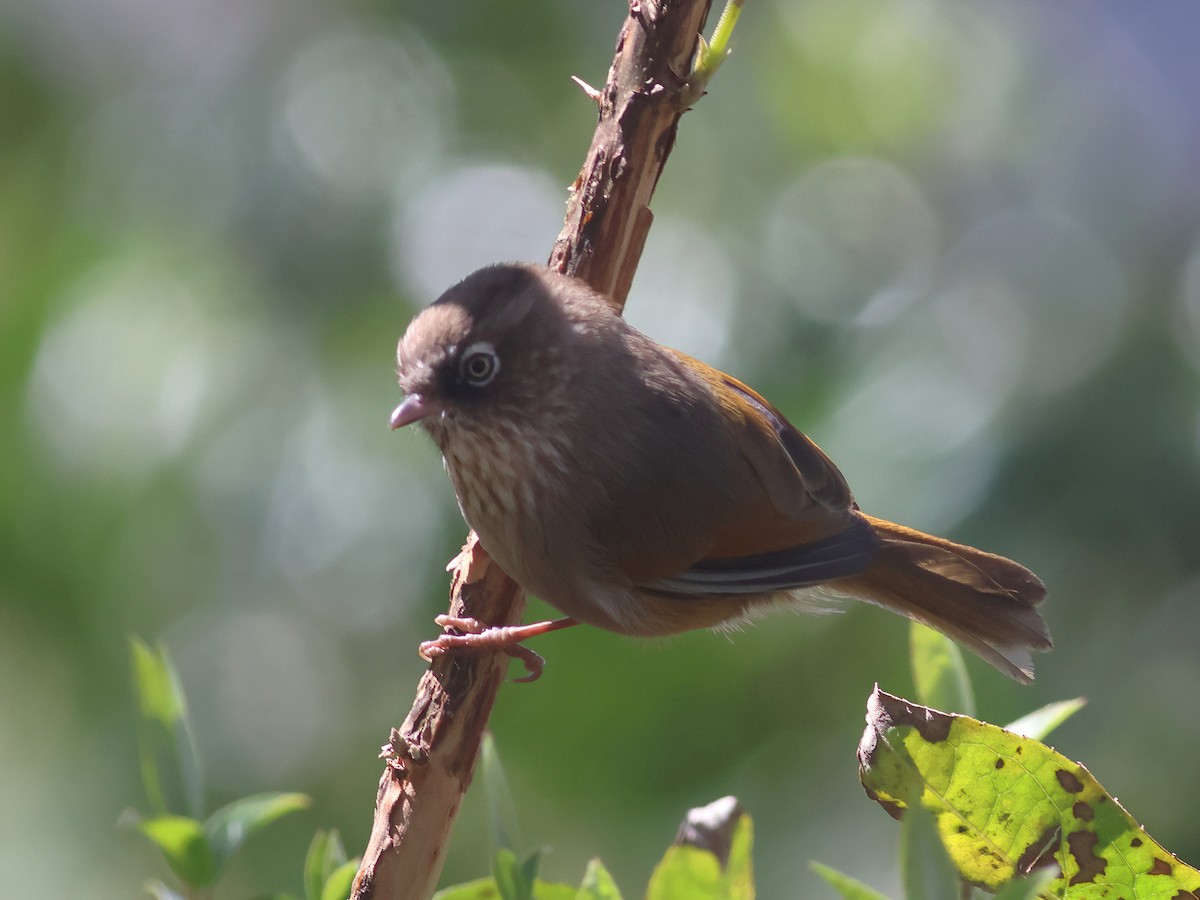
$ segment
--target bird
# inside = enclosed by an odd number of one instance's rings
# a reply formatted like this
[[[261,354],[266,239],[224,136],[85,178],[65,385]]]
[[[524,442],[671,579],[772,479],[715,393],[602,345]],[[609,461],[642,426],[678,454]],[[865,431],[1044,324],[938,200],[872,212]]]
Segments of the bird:
[[[576,278],[531,263],[502,263],[481,268],[451,287],[411,320],[397,347],[397,374],[403,399],[389,418],[393,430],[418,423],[439,448],[463,517],[491,558],[524,589],[564,614],[558,620],[494,628],[470,618],[439,616],[447,631],[420,649],[428,660],[445,653],[499,649],[526,660],[530,680],[541,673],[540,658],[521,643],[531,637],[580,623],[625,635],[659,637],[696,629],[730,627],[769,608],[805,597],[815,588],[875,604],[939,630],[1022,684],[1033,681],[1032,652],[1051,649],[1051,635],[1036,607],[1045,597],[1045,585],[1030,570],[1012,560],[869,515],[859,508],[842,473],[823,451],[760,394],[730,375],[659,343],[627,323],[611,300]]]

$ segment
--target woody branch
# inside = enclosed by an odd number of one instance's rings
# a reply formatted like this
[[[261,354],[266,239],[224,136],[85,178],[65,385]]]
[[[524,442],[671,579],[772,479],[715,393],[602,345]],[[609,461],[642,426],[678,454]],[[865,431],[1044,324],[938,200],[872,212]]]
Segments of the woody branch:
[[[599,106],[598,122],[584,165],[570,189],[565,222],[548,262],[552,269],[579,277],[623,306],[652,221],[649,203],[674,142],[680,116],[703,88],[688,78],[711,0],[630,0],[629,12],[619,34],[614,58],[603,89],[588,92]],[[352,900],[392,900],[430,897],[436,888],[456,814],[473,775],[483,733],[510,659],[503,652],[467,656],[448,654],[435,660],[419,683],[411,711],[384,748],[385,768],[379,783],[373,827],[354,884]],[[474,618],[494,626],[519,623],[525,606],[522,590],[491,562],[472,533],[453,567],[449,616]]]

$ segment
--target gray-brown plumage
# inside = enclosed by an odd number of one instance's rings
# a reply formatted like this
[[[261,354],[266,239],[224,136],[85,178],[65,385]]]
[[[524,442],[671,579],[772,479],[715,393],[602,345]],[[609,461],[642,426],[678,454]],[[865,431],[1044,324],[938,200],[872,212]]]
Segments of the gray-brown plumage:
[[[1009,560],[865,515],[858,508],[842,475],[821,450],[748,386],[685,355],[661,346],[623,321],[606,300],[583,283],[536,266],[513,264],[483,268],[456,285],[414,319],[398,346],[399,380],[406,397],[392,416],[393,428],[419,421],[440,447],[464,517],[492,556],[520,585],[578,621],[625,634],[658,635],[717,625],[818,583],[938,627],[1019,681],[1032,680],[1030,651],[1050,648],[1050,636],[1036,608],[1045,587],[1030,571]]]

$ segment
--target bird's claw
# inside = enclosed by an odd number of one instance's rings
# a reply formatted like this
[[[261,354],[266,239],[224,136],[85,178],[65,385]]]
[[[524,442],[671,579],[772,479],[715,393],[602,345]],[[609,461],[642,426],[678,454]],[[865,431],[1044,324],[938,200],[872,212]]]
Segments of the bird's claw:
[[[444,633],[434,640],[422,642],[419,646],[419,655],[429,663],[446,654],[463,653],[475,653],[498,650],[522,662],[527,674],[513,680],[519,683],[526,683],[538,680],[544,669],[545,661],[540,655],[519,643],[522,636],[512,628],[488,626],[473,617],[459,617],[442,614],[435,618],[435,623],[444,628],[457,630],[460,634]]]

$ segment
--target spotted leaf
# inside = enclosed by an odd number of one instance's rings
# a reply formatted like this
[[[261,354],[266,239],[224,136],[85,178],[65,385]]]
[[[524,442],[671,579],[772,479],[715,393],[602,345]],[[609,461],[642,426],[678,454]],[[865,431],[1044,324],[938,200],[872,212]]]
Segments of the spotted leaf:
[[[1104,898],[1127,900],[1200,900],[1200,871],[1188,866],[1155,842],[1081,764],[1075,763],[1040,742],[968,717],[943,713],[875,689],[868,701],[867,727],[859,747],[860,777],[869,795],[896,818],[916,802],[934,814],[939,835],[962,878],[993,893],[1019,876],[1049,868],[1055,877],[1042,895],[1077,900]]]

